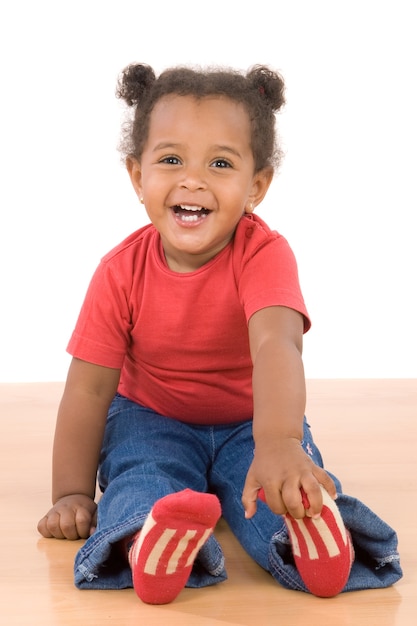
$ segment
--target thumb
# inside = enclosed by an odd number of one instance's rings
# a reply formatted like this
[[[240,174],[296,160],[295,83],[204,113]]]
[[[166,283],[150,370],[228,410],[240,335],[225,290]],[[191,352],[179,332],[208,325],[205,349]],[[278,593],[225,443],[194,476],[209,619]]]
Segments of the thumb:
[[[255,514],[257,510],[257,505],[258,493],[260,489],[260,485],[256,484],[247,477],[244,488],[242,494],[242,504],[244,508],[245,514],[245,518],[248,519],[252,518]]]
[[[97,508],[92,517],[90,529],[90,537],[96,531],[97,523]]]

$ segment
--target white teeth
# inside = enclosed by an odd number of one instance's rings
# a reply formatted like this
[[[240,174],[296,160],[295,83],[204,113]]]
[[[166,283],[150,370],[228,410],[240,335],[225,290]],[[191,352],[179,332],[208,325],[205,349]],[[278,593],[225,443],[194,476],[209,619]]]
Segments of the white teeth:
[[[202,218],[206,218],[208,216],[205,214],[203,214],[199,216],[197,215],[181,215],[181,221],[192,222],[197,221]]]
[[[173,207],[174,212],[178,219],[184,222],[196,222],[202,219],[205,219],[210,212],[201,206],[191,205],[177,205]]]

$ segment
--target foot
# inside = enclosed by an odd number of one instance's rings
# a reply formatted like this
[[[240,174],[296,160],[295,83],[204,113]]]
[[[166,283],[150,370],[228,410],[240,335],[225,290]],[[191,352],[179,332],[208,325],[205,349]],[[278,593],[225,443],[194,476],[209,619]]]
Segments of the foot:
[[[221,513],[220,503],[215,495],[187,490],[165,496],[155,503],[142,529],[134,538],[129,554],[129,561],[132,571],[134,588],[141,601],[152,604],[165,604],[173,601],[184,587],[189,577],[195,559],[199,551],[212,533]]]
[[[320,518],[316,519],[305,517],[301,519],[295,519],[288,514],[284,517],[291,541],[294,558],[297,569],[307,588],[313,594],[320,597],[332,597],[341,592],[347,583],[354,557],[354,553],[350,535],[344,524],[337,506],[324,488],[322,488],[323,506]],[[307,497],[303,494],[305,501],[305,509],[309,508]]]

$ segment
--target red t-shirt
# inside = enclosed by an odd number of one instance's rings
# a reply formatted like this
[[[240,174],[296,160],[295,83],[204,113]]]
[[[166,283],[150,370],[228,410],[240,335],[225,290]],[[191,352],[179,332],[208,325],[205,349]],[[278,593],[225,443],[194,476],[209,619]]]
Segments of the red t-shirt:
[[[296,261],[287,241],[255,215],[245,215],[239,223],[233,240],[212,260],[194,272],[177,274],[167,267],[158,231],[151,225],[145,226],[131,235],[103,258],[92,279],[74,331],[67,349],[75,357],[102,366],[121,369],[119,393],[163,415],[196,424],[219,424],[251,419],[253,410],[252,395],[252,370],[248,334],[248,320],[256,311],[269,306],[280,305],[295,309],[304,315],[304,332],[311,326],[299,285]]]

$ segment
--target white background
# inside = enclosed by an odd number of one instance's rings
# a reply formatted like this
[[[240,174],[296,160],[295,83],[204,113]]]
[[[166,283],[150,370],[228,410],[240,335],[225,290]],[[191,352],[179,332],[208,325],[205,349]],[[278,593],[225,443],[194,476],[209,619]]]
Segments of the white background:
[[[1,277],[0,382],[64,380],[70,357],[64,352],[92,273],[103,253],[148,221],[133,192],[117,150],[123,108],[113,94],[119,70],[132,61],[147,62],[158,72],[173,64],[229,65],[244,69],[262,62],[283,73],[287,86],[287,104],[278,120],[286,157],[259,214],[287,237],[298,259],[302,288],[314,325],[305,338],[305,365],[307,378],[416,378],[416,174],[417,56],[415,4],[412,0],[320,0],[257,2],[136,1],[76,0],[4,1],[0,9],[1,114],[0,119],[0,259]]]

